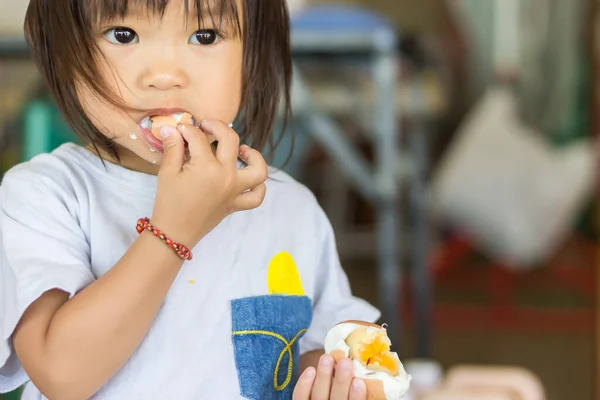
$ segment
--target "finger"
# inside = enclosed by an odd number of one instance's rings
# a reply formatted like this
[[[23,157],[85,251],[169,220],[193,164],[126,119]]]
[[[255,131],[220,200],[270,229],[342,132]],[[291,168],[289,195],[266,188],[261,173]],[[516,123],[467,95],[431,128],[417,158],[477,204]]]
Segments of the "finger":
[[[352,381],[348,398],[350,400],[367,400],[367,388],[365,383],[362,379],[354,378]]]
[[[315,368],[309,366],[303,373],[300,377],[294,389],[292,400],[310,400],[311,389],[312,389],[316,374]]]
[[[266,185],[263,183],[254,188],[239,195],[235,198],[234,203],[234,209],[237,211],[248,210],[256,208],[260,206],[264,200],[266,193]]]
[[[332,386],[331,395],[331,400],[347,400],[350,392],[350,387],[352,382],[353,376],[353,364],[349,359],[345,358],[339,361],[336,366],[335,371],[335,375]]]
[[[265,160],[263,156],[259,151],[248,146],[244,144],[239,147],[239,155],[240,159],[246,163],[248,167],[256,166],[262,168],[263,166],[266,170],[267,164]]]
[[[185,151],[183,138],[178,130],[168,125],[165,125],[160,128],[160,132],[164,149],[160,171],[162,173],[174,174],[180,171],[184,163]]]
[[[208,134],[212,134],[218,142],[217,151],[217,159],[224,163],[236,162],[239,150],[239,135],[230,127],[221,121],[208,119],[201,122],[201,129]]]
[[[261,184],[264,184],[268,176],[268,169],[250,168],[246,168],[237,172],[238,176],[238,191],[242,192],[252,188],[256,187]]]
[[[212,154],[212,152],[207,135],[203,131],[192,125],[184,124],[179,124],[177,128],[182,135],[185,140],[188,144],[188,149],[190,153],[190,156],[192,159],[197,158],[202,158]]]
[[[268,177],[268,168],[266,162],[262,156],[261,153],[245,145],[240,147],[240,157],[248,166],[238,171],[238,175],[240,184],[240,191],[242,191],[256,186],[266,181]]]
[[[317,375],[313,387],[311,400],[329,400],[330,396],[333,371],[334,360],[332,356],[326,354],[321,357],[317,371]]]

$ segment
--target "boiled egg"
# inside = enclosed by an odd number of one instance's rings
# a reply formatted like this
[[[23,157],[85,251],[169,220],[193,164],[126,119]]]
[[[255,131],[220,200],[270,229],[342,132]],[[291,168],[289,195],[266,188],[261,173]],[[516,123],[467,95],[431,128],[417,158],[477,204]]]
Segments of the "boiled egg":
[[[191,114],[187,112],[180,112],[170,115],[156,115],[144,118],[140,124],[143,127],[149,130],[155,138],[162,141],[160,134],[160,128],[164,125],[169,125],[175,127],[179,124],[194,124],[194,120]]]
[[[367,386],[368,400],[396,400],[402,398],[407,392],[410,385],[411,377],[405,370],[396,352],[390,352],[391,342],[384,326],[369,323],[362,321],[346,321],[333,326],[326,336],[324,345],[326,353],[330,354],[337,361],[343,358],[348,358],[354,363],[354,376],[364,380]]]

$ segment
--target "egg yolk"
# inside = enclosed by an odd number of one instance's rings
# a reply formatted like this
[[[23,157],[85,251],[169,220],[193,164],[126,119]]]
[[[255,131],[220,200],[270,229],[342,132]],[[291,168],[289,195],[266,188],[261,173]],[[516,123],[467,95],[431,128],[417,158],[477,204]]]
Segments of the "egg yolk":
[[[357,360],[369,370],[386,372],[393,376],[397,376],[399,372],[398,360],[390,350],[390,343],[385,331],[377,332],[369,332],[364,328],[358,328],[346,338],[346,342],[350,348],[350,358]]]

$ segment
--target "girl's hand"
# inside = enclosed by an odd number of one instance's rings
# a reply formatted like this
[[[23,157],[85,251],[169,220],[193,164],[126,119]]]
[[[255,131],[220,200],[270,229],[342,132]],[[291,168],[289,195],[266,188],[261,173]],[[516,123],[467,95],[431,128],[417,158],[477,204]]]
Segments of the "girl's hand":
[[[321,357],[317,371],[312,367],[307,368],[300,377],[293,393],[293,400],[367,400],[367,389],[364,381],[354,377],[353,370],[353,363],[348,359],[342,359],[334,366],[335,362],[332,356],[326,354]]]
[[[266,191],[265,182],[268,174],[266,162],[259,152],[246,146],[239,147],[239,135],[223,122],[214,120],[203,121],[200,129],[191,125],[179,125],[177,129],[168,126],[160,128],[163,139],[164,153],[158,177],[158,185],[152,220],[153,224],[177,241],[191,248],[227,216],[236,211],[253,209],[261,205]],[[206,134],[212,134],[218,142],[216,153],[213,152]],[[246,168],[238,170],[236,165],[238,156],[248,164]],[[188,143],[189,160],[184,162],[186,158],[184,140]]]

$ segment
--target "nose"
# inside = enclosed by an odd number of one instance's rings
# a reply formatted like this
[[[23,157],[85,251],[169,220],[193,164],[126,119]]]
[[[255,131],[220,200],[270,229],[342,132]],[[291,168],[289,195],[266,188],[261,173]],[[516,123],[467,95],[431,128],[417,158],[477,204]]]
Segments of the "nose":
[[[141,88],[154,90],[165,91],[178,88],[181,89],[188,85],[189,79],[183,67],[178,64],[175,60],[153,60],[148,64],[148,68],[144,71],[140,77]]]

